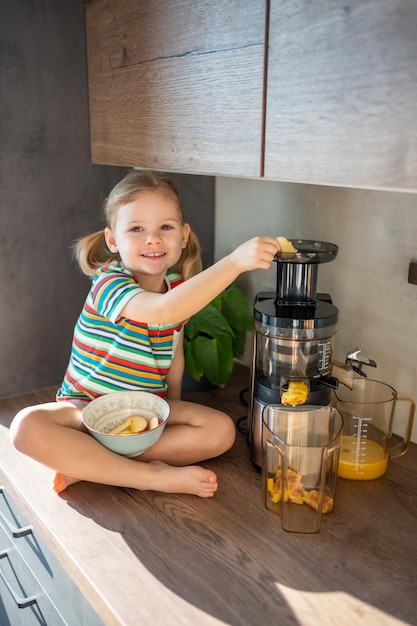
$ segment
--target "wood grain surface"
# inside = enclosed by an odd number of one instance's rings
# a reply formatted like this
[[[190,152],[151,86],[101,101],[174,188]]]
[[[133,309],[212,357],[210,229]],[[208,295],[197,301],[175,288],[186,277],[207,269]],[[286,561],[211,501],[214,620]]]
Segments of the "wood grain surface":
[[[339,479],[334,512],[324,518],[320,532],[313,535],[292,534],[282,530],[279,517],[265,509],[261,500],[261,477],[250,461],[245,435],[238,433],[235,446],[226,454],[205,464],[219,474],[219,490],[213,499],[205,500],[190,496],[160,494],[82,483],[74,484],[58,497],[49,488],[49,470],[16,452],[8,442],[8,423],[18,407],[52,398],[52,389],[22,397],[0,401],[0,477],[6,488],[69,572],[106,624],[118,625],[157,624],[171,625],[226,624],[233,626],[259,625],[348,626],[355,624],[386,626],[415,625],[417,621],[415,598],[417,562],[417,445],[413,443],[407,455],[390,462],[387,474],[379,480],[360,482]],[[186,399],[221,408],[237,419],[247,413],[239,393],[246,388],[249,378],[247,368],[236,366],[232,379],[226,387],[206,392],[186,392]]]
[[[86,24],[88,59],[91,153],[93,163],[143,167],[203,174],[219,173],[246,176],[260,176],[263,111],[263,79],[265,36],[265,2],[229,2],[222,0],[214,4],[208,0],[196,3],[189,0],[164,0],[157,3],[147,0],[141,2],[92,0],[86,3]]]

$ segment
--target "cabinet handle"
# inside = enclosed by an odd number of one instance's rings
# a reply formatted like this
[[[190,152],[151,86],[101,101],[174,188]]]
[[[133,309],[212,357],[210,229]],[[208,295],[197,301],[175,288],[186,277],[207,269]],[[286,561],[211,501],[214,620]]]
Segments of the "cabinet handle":
[[[15,526],[8,520],[4,514],[0,510],[0,519],[9,530],[14,538],[19,538],[27,535],[33,533],[33,526],[29,526],[19,527]],[[0,493],[4,495],[4,487],[0,485]]]
[[[14,600],[19,608],[25,608],[34,604],[36,604],[37,600],[35,596],[31,596],[23,597],[19,596],[17,592],[16,592],[11,584],[7,579],[1,567],[0,568],[0,577],[8,589]],[[6,550],[2,550],[0,553],[0,559],[8,557],[8,554]]]

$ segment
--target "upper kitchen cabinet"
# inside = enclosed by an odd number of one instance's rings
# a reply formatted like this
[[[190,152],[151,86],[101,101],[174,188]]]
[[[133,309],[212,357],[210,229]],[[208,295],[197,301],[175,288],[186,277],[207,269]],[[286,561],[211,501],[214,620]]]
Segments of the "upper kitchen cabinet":
[[[265,178],[330,185],[411,190],[417,191],[417,2],[413,0],[354,0],[348,1],[270,0],[270,16],[265,147]]]
[[[263,114],[263,87],[266,7],[264,1],[242,0],[158,0],[111,0],[90,0],[85,3],[88,60],[91,154],[93,163],[143,167],[202,174],[216,174],[259,177],[261,172]]]

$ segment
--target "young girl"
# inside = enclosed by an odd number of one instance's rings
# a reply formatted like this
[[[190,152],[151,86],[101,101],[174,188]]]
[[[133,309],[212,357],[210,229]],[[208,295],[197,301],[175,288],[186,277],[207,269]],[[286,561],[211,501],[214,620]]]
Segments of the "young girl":
[[[184,219],[178,192],[170,179],[160,174],[131,171],[116,185],[105,203],[106,229],[81,239],[75,248],[81,269],[92,278],[92,286],[75,328],[69,364],[62,384],[57,393],[57,401],[22,409],[11,424],[11,437],[16,448],[54,470],[53,488],[58,493],[74,482],[84,480],[98,483],[171,493],[187,493],[205,497],[212,497],[217,489],[217,477],[212,471],[194,464],[220,455],[232,447],[235,439],[235,427],[229,416],[217,410],[181,400],[181,387],[184,365],[182,342],[182,327],[186,320],[201,309],[245,271],[269,267],[280,247],[275,237],[257,237],[245,243],[206,270],[201,271],[200,248],[197,238]],[[144,390],[165,396],[170,405],[170,415],[165,430],[157,443],[136,459],[127,458],[109,451],[86,432],[81,419],[82,408],[93,399],[106,393],[128,389]]]

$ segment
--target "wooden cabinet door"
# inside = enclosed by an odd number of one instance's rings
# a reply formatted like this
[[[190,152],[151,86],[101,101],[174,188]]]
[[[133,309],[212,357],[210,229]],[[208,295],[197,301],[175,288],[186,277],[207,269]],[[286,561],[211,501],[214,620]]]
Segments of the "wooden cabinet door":
[[[354,0],[347,2],[336,0],[271,0],[270,15],[266,121],[265,177],[296,182],[359,187],[417,190],[417,2],[413,0]]]
[[[264,1],[241,0],[141,0],[133,2],[129,0],[91,0],[85,3],[88,62],[91,147],[93,163],[145,167],[192,173],[259,176],[261,172],[263,106],[263,82],[266,10]]]

